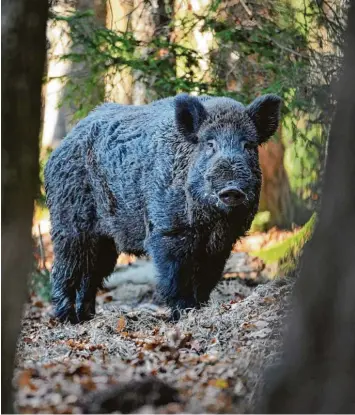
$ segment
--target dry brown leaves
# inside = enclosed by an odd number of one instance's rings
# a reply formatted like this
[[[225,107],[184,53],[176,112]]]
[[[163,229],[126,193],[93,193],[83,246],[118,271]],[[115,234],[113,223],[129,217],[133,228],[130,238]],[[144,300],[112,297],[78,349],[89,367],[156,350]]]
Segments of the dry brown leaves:
[[[248,410],[253,388],[258,379],[267,347],[276,344],[275,335],[271,338],[271,334],[279,318],[279,288],[275,288],[277,295],[266,288],[257,295],[235,291],[227,301],[213,303],[199,311],[195,311],[186,316],[177,324],[168,323],[160,311],[149,312],[136,309],[129,311],[109,311],[109,306],[115,306],[117,300],[113,291],[102,290],[98,297],[99,316],[95,320],[77,326],[63,325],[50,318],[51,306],[33,297],[25,312],[22,334],[19,344],[19,360],[15,378],[17,389],[17,408],[19,413],[82,413],[81,400],[92,393],[102,391],[114,385],[149,376],[154,376],[177,388],[181,399],[181,403],[171,403],[160,408],[141,408],[148,413],[179,413],[184,412],[241,413]],[[246,280],[258,280],[264,271],[264,266],[261,261],[237,254],[236,261],[225,274],[227,278],[237,277]],[[267,244],[286,237],[285,233],[271,232],[267,235],[256,235],[245,238],[234,248],[238,252]],[[135,260],[131,256],[120,259],[126,265]]]
[[[235,244],[233,248],[233,252],[244,252],[248,253],[259,250],[263,248],[268,248],[275,244],[283,241],[287,239],[291,236],[298,232],[300,228],[296,228],[292,231],[287,231],[278,229],[277,227],[273,227],[267,232],[256,232],[252,234],[246,236],[242,238]]]
[[[46,304],[39,308],[33,305],[27,309],[22,340],[27,351],[21,357],[15,380],[18,389],[17,400],[19,413],[81,413],[81,403],[83,398],[114,385],[149,376],[154,376],[177,388],[181,399],[181,403],[171,403],[161,408],[146,408],[141,410],[153,413],[177,413],[193,411],[219,413],[244,412],[247,398],[251,393],[248,378],[242,364],[236,362],[245,361],[245,352],[251,339],[260,339],[269,334],[269,322],[258,320],[258,312],[248,312],[240,323],[235,323],[236,334],[226,344],[220,331],[224,324],[229,327],[241,304],[247,300],[239,296],[226,303],[222,303],[205,315],[211,315],[210,321],[201,315],[202,320],[194,322],[188,315],[186,321],[175,325],[166,323],[162,320],[160,324],[148,326],[139,312],[132,312],[113,318],[108,315],[108,320],[102,319],[96,323],[85,323],[76,329],[72,326],[50,325],[50,320],[44,311],[48,309]],[[110,343],[116,339],[134,345],[131,357],[124,359],[110,352]],[[257,303],[263,307],[274,306],[276,297],[269,295],[255,299]],[[98,328],[108,331],[106,339],[98,341]],[[63,348],[60,357],[51,358],[51,351],[56,348]],[[76,334],[75,336],[61,339],[64,329]],[[41,354],[41,361],[37,361],[33,358],[37,353]],[[45,337],[44,328],[49,333],[51,337]],[[190,316],[198,318],[198,312]],[[42,350],[44,345],[49,351]]]

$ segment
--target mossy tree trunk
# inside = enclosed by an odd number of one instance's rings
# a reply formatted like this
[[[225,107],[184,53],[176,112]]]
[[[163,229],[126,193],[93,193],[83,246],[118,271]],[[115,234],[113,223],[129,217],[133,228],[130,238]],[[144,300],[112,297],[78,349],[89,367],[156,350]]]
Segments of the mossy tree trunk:
[[[41,92],[46,50],[46,27],[48,8],[48,0],[2,0],[2,104],[2,271],[2,322],[1,327],[2,371],[1,375],[2,387],[2,413],[13,413],[12,387],[13,367],[17,337],[19,332],[22,307],[27,295],[26,279],[31,268],[32,246],[31,229],[35,195],[38,189],[38,176],[39,136],[41,112]]]
[[[301,273],[295,289],[294,309],[285,341],[284,358],[274,380],[266,379],[267,387],[261,411],[269,413],[355,413],[355,230],[355,189],[354,185],[355,169],[355,83],[354,79],[355,63],[355,3],[351,2],[348,21],[347,46],[345,53],[344,68],[337,92],[337,109],[332,125],[329,141],[328,159],[325,172],[322,204],[314,236],[306,248]]]

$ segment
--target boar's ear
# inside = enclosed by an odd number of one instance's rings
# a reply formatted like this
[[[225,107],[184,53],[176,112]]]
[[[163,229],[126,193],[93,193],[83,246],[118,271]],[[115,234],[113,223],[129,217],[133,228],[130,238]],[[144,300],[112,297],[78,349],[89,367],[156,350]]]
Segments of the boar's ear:
[[[256,127],[259,138],[259,142],[260,144],[268,140],[276,131],[279,125],[281,104],[282,102],[281,98],[276,95],[272,94],[266,94],[254,100],[246,109],[247,113],[254,123]]]
[[[176,124],[178,129],[185,137],[189,141],[195,143],[197,142],[197,138],[196,134],[204,120],[206,119],[207,113],[203,105],[199,101],[196,97],[190,96],[186,94],[179,94],[175,99],[175,116]]]

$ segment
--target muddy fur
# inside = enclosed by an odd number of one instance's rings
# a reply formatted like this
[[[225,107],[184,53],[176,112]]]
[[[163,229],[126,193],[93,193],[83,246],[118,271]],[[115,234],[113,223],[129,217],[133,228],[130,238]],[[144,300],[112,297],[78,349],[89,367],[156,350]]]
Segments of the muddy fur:
[[[114,268],[118,253],[123,252],[139,255],[147,253],[152,257],[157,271],[158,291],[172,309],[176,318],[180,309],[197,308],[208,300],[211,291],[219,280],[233,243],[248,230],[258,207],[261,179],[257,148],[277,130],[281,100],[275,95],[266,95],[257,99],[247,107],[229,98],[213,97],[194,97],[183,94],[173,98],[163,99],[144,106],[125,106],[117,104],[104,104],[79,123],[52,154],[45,168],[45,185],[51,218],[55,260],[52,274],[54,311],[60,320],[74,322],[89,319],[95,314],[95,297],[98,288]],[[237,189],[242,198],[235,206],[222,202],[220,194],[228,188]]]

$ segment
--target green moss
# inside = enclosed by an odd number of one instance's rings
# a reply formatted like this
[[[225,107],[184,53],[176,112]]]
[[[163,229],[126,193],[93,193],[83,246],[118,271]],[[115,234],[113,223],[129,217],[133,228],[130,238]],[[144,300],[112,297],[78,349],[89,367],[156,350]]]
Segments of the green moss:
[[[275,263],[279,266],[277,268],[279,273],[286,274],[292,272],[295,268],[299,257],[306,242],[311,238],[316,221],[316,214],[314,213],[307,223],[303,226],[301,230],[284,241],[278,243],[271,247],[252,252],[251,255],[259,258],[267,265],[274,265]]]
[[[269,227],[269,225],[271,217],[271,213],[268,211],[263,211],[257,213],[252,223],[250,230],[251,233],[258,232],[265,232]]]

